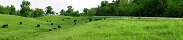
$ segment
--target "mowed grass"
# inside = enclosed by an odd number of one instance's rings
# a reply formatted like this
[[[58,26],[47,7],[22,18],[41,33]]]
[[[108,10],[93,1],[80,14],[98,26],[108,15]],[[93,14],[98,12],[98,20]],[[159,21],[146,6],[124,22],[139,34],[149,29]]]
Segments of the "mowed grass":
[[[31,40],[183,40],[183,27],[182,23],[183,25],[183,20],[172,19],[168,19],[164,20],[166,19],[155,20],[151,19],[153,20],[120,20],[115,19],[111,20],[112,19],[107,19],[105,20],[95,21],[88,23],[80,25],[77,26],[72,28],[63,30],[59,30],[49,33],[45,34],[47,35],[42,35],[38,36]]]
[[[16,16],[4,15],[0,14],[0,26],[4,25],[2,24],[7,24],[9,25],[8,28],[0,28],[0,40],[183,40],[183,20],[181,19],[143,19],[139,20],[133,19],[112,19],[108,17],[108,18],[104,19],[102,18],[104,17],[95,17],[92,19],[97,18],[102,19],[102,20],[97,21],[93,21],[89,22],[89,19],[85,17],[79,17],[61,16],[48,16],[40,17],[36,19],[32,18],[28,18]],[[36,27],[37,23],[41,25],[41,27]],[[57,28],[58,25],[62,26],[62,28]],[[23,25],[20,25],[19,22],[23,22]],[[77,20],[75,23],[74,20]],[[54,25],[51,25],[52,22]],[[51,21],[51,22],[47,22],[47,21]],[[52,28],[56,28],[55,30]],[[76,25],[73,24],[76,23]],[[53,31],[48,31],[51,30]],[[63,20],[64,18],[64,22]],[[71,19],[68,19],[69,18]]]

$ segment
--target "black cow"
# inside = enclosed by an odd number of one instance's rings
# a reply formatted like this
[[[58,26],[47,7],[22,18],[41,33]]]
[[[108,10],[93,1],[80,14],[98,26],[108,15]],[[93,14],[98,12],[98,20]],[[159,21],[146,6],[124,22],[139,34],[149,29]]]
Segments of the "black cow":
[[[22,22],[19,23],[22,25]]]
[[[68,19],[70,19],[69,17]]]
[[[52,28],[55,30],[57,28]]]
[[[76,25],[76,23],[73,24]]]
[[[77,20],[74,20],[75,23]]]
[[[88,22],[87,20],[86,23]]]
[[[53,23],[50,24],[53,25]]]
[[[58,28],[61,28],[60,24],[59,26],[58,24]]]
[[[1,28],[7,28],[8,26],[8,24],[4,24]]]
[[[64,21],[64,19],[61,20]]]
[[[49,31],[52,31],[50,28]]]
[[[104,19],[106,19],[105,17]]]
[[[36,27],[40,27],[40,23],[39,25],[38,23]]]
[[[91,20],[93,19],[89,19],[89,22],[93,21]]]

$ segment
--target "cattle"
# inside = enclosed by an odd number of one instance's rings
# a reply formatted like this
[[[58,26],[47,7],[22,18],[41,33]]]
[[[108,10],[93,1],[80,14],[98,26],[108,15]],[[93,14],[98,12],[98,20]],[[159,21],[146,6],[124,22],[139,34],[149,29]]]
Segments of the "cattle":
[[[52,28],[55,30],[57,28]]]
[[[76,25],[76,23],[73,24]]]
[[[50,29],[48,29],[48,31],[53,31]]]
[[[87,23],[89,21],[84,22]]]
[[[47,22],[49,22],[48,20]]]
[[[93,21],[91,20],[93,19],[89,19],[89,22]]]
[[[58,28],[61,28],[60,24],[59,26],[58,24]]]
[[[8,26],[8,24],[4,24],[1,28],[7,28]]]
[[[64,19],[61,20],[64,21]]]
[[[53,23],[50,24],[53,25]]]
[[[22,22],[19,23],[22,25]]]
[[[69,17],[68,19],[70,19]]]
[[[74,20],[75,23],[77,20]]]
[[[39,25],[38,23],[36,27],[40,27],[40,23]]]
[[[104,19],[106,19],[105,17]]]

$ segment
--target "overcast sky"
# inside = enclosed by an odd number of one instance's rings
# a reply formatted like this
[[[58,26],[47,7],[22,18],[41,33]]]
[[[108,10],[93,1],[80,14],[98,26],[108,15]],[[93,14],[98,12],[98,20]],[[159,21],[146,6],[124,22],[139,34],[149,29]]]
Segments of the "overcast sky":
[[[69,6],[73,6],[75,10],[77,10],[81,11],[85,8],[98,7],[96,6],[101,4],[99,3],[104,0],[27,0],[31,3],[31,7],[30,5],[31,9],[36,8],[40,8],[45,9],[45,7],[50,6],[52,6],[54,11],[58,12],[62,9],[65,9],[66,11],[68,5]],[[0,5],[6,6],[9,5],[13,5],[18,9],[20,9],[20,5],[22,2],[22,0],[0,0]],[[113,0],[106,0],[110,2]]]

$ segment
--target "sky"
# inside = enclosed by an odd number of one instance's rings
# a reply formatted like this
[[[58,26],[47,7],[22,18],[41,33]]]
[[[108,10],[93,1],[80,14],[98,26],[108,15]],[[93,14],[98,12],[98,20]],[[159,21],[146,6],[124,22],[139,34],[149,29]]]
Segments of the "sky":
[[[102,0],[50,0],[52,1],[48,0],[26,0],[29,1],[31,3],[30,8],[32,9],[37,8],[41,8],[45,10],[45,7],[49,6],[53,6],[52,7],[55,12],[59,12],[62,8],[63,9],[67,10],[67,6],[72,6],[76,12],[76,10],[79,10],[81,13],[84,8],[88,8],[97,7],[99,4],[100,6],[101,1],[104,1]],[[14,5],[18,11],[19,8],[20,10],[20,4],[22,4],[22,0],[0,0],[0,5],[6,6],[9,5]],[[110,2],[113,0],[106,0]]]

